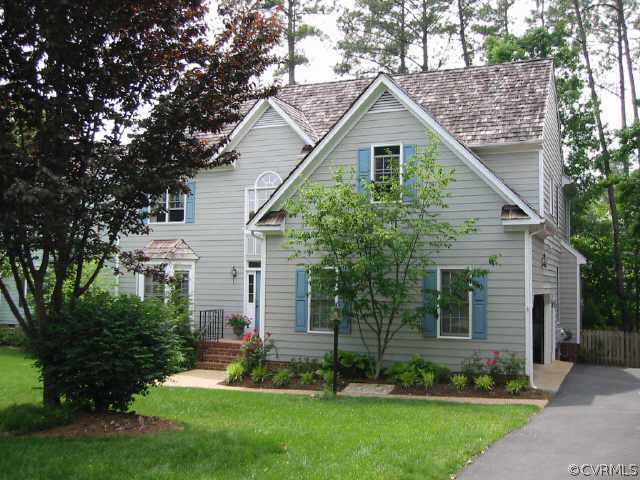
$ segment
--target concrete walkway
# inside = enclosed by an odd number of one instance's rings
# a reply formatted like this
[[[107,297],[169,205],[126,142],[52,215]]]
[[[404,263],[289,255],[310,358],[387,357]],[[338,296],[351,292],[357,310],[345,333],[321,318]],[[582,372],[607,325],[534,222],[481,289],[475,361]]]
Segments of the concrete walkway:
[[[597,477],[587,466],[583,473],[573,477],[568,471],[570,465],[599,464],[625,464],[629,473],[629,464],[640,464],[640,369],[624,369],[593,366],[575,365],[555,397],[544,411],[534,417],[527,426],[508,435],[493,445],[458,476],[459,480],[486,480],[514,478],[520,480],[548,480]],[[620,475],[598,475],[604,478],[627,478]]]

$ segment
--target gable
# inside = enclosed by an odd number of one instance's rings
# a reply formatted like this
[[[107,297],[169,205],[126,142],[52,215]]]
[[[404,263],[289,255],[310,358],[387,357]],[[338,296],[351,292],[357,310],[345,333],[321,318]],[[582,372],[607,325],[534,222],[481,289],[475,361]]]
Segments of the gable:
[[[397,98],[387,91],[384,91],[382,94],[370,108],[368,113],[385,113],[406,110],[406,109]]]
[[[283,126],[287,124],[283,117],[270,106],[260,117],[253,126],[253,128],[265,128]]]
[[[478,176],[508,203],[516,205],[522,209],[534,223],[538,223],[542,221],[534,210],[501,180],[486,167],[478,157],[462,144],[430,115],[424,108],[411,99],[390,77],[380,74],[358,98],[351,107],[296,168],[269,200],[263,206],[248,224],[253,227],[260,219],[261,215],[273,208],[280,206],[284,198],[292,193],[316,169],[318,165],[341,141],[345,136],[383,95],[386,91],[390,93],[422,124],[424,129],[429,129],[433,131],[441,138],[442,142]]]

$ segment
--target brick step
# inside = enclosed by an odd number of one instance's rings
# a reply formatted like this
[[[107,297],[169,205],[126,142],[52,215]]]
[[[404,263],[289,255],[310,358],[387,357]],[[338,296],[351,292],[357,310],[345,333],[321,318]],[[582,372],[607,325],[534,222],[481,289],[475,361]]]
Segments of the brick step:
[[[230,363],[237,360],[240,356],[233,356],[209,354],[205,354],[200,357],[202,361],[209,362],[225,362]]]
[[[225,370],[228,365],[228,364],[224,363],[214,362],[197,362],[196,364],[196,368],[198,369],[213,370]]]

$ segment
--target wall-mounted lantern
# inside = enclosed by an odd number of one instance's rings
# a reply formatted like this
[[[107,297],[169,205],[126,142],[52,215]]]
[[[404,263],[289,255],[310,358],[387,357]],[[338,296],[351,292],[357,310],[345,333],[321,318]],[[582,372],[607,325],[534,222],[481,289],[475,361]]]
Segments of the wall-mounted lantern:
[[[548,264],[547,261],[547,257],[545,252],[542,256],[541,265],[542,263],[542,268],[546,268]]]
[[[231,273],[233,282],[234,284],[237,277],[238,273],[237,269],[235,265],[233,265],[231,269]]]

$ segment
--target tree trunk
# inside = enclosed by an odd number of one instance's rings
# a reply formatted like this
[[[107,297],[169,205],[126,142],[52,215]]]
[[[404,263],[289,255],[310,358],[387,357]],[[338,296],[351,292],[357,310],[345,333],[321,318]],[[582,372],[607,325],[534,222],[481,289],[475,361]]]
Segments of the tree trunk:
[[[617,39],[618,67],[620,102],[621,126],[622,130],[627,126],[626,117],[626,95],[625,88],[624,65],[623,49],[622,18],[621,12],[618,10],[616,18]],[[623,160],[623,167],[625,176],[629,176],[629,160],[626,156]]]
[[[43,367],[42,371],[43,391],[43,404],[46,406],[55,407],[60,405],[60,398],[55,387],[55,384],[47,368]]]
[[[429,69],[429,64],[428,41],[428,26],[426,21],[427,17],[427,2],[423,0],[422,5],[422,58],[422,71],[426,73]]]
[[[466,68],[467,67],[471,66],[471,59],[467,43],[466,36],[466,23],[464,9],[464,0],[458,0],[457,4],[458,6],[459,30],[459,36],[463,52],[463,56]]]
[[[295,35],[296,24],[295,19],[295,5],[294,7],[295,0],[288,0],[288,23],[287,32],[288,54],[288,77],[289,85],[295,85]]]
[[[404,0],[401,3],[400,31],[399,52],[400,62],[399,73],[403,74],[407,72],[406,61],[406,57],[408,49],[407,41],[406,28],[406,6]]]
[[[611,174],[609,152],[600,115],[600,105],[590,61],[589,51],[580,8],[579,0],[572,0],[578,24],[578,32],[582,47],[591,95],[594,118],[596,122],[598,137],[601,149],[602,164],[600,167],[606,179],[610,180]],[[608,201],[612,224],[614,262],[616,279],[616,289],[625,331],[630,331],[630,318],[628,306],[626,301],[624,271],[622,260],[622,253],[619,217],[617,207],[614,184],[609,181],[607,187]]]

